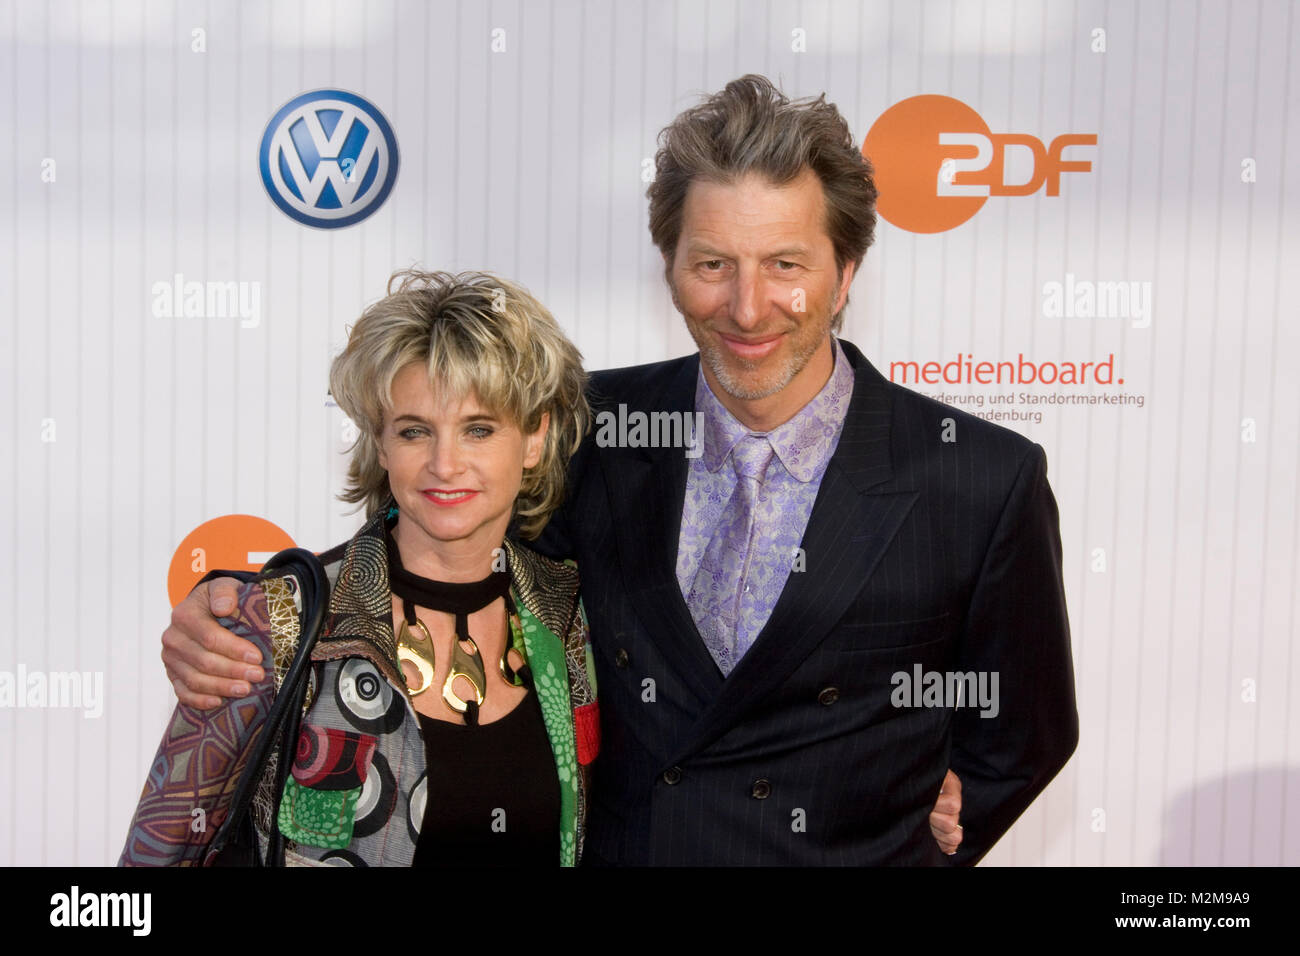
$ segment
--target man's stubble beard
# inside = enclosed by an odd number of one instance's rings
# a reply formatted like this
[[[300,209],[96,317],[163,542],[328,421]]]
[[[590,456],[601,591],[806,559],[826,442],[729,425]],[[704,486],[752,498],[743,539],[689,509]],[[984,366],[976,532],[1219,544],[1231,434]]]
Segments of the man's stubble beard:
[[[748,382],[742,375],[761,369],[762,363],[733,356],[729,365],[724,352],[726,345],[708,339],[697,331],[697,324],[687,318],[686,325],[700,352],[701,358],[723,390],[730,396],[740,401],[755,401],[775,395],[790,384],[807,365],[831,333],[832,319],[828,316],[817,324],[818,334],[810,336],[805,343],[800,333],[808,330],[806,325],[793,334],[799,338],[797,348],[783,359],[766,381]]]

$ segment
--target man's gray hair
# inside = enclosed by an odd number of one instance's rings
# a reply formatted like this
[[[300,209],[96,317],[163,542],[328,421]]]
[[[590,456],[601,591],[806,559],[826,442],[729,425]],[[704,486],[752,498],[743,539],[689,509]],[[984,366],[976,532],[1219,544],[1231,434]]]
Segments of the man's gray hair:
[[[679,116],[660,133],[655,178],[646,191],[650,202],[649,223],[652,238],[664,257],[669,277],[681,228],[685,200],[690,183],[695,180],[729,184],[750,173],[759,173],[775,185],[788,184],[808,168],[820,179],[825,198],[826,231],[834,247],[837,267],[841,274],[848,263],[859,266],[874,237],[876,192],[870,164],[853,142],[846,120],[824,95],[791,101],[765,77],[751,74],[729,82],[725,88]],[[832,329],[838,331],[842,323],[842,312],[834,317]]]

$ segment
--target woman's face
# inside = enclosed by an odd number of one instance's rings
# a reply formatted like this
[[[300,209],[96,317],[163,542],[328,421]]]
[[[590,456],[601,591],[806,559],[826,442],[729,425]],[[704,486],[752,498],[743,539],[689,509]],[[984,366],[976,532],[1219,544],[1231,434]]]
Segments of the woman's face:
[[[459,403],[438,401],[430,385],[425,365],[413,363],[401,370],[392,382],[392,409],[385,418],[379,453],[380,464],[387,470],[390,486],[400,511],[396,537],[413,572],[417,570],[416,556],[430,549],[442,565],[458,556],[475,560],[501,546],[520,489],[523,471],[538,464],[549,422],[545,415],[537,432],[525,436],[515,424],[486,410],[472,394]],[[469,568],[467,580],[486,576],[489,566]]]

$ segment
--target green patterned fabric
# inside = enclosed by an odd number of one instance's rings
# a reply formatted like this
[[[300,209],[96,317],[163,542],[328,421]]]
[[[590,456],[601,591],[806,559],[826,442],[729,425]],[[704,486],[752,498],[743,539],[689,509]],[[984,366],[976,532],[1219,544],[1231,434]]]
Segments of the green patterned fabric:
[[[301,786],[290,776],[286,780],[278,817],[278,828],[286,838],[326,849],[343,849],[349,846],[352,839],[355,812],[362,788],[334,791],[313,789]]]
[[[560,865],[574,867],[576,860],[576,845],[578,782],[577,754],[563,644],[560,639],[540,622],[526,607],[521,605],[519,611],[525,650],[556,764],[561,791]]]

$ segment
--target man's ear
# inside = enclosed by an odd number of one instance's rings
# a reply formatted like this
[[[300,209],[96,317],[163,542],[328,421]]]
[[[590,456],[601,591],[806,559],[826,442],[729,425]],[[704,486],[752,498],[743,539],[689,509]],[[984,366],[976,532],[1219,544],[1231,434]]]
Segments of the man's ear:
[[[852,281],[856,271],[856,264],[851,262],[846,264],[842,272],[835,306],[831,311],[831,315],[838,315],[844,308]]]
[[[544,412],[537,430],[525,437],[524,458],[523,462],[525,469],[535,467],[540,461],[545,444],[545,440],[549,429],[550,417],[548,412]]]

